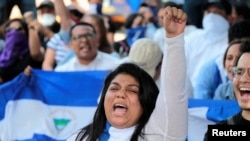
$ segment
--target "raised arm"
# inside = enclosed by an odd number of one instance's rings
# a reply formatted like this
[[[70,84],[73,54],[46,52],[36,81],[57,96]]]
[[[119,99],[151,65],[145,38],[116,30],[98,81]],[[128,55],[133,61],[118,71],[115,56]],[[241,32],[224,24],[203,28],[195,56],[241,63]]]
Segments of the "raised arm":
[[[56,14],[60,17],[61,21],[60,20],[61,29],[65,30],[69,30],[71,26],[70,14],[68,10],[65,5],[65,4],[63,0],[54,0]]]
[[[41,26],[39,26],[40,24],[35,20],[31,21],[30,20],[29,27],[29,46],[30,54],[33,59],[37,61],[42,61],[44,58],[45,51],[41,44],[38,32],[39,32],[39,28]]]
[[[188,109],[188,96],[185,83],[186,77],[186,64],[184,50],[184,38],[183,34],[186,23],[187,16],[182,10],[171,7],[167,7],[164,9],[163,24],[167,34],[166,42],[168,45],[164,51],[164,55],[161,73],[161,82],[160,93],[158,97],[155,109],[153,113],[149,122],[147,130],[153,134],[159,134],[159,140],[166,141],[185,141],[187,136],[188,114],[187,115]]]
[[[166,109],[166,118],[167,122],[166,125],[167,140],[173,140],[177,141],[178,140],[183,141],[187,138],[188,116],[188,95],[185,82],[186,78],[186,63],[184,49],[184,35],[183,35],[186,24],[187,15],[181,10],[174,7],[167,7],[164,12],[163,25],[166,31],[167,35],[167,42],[168,46],[165,52],[164,56],[164,60],[162,70],[163,74],[162,75],[162,81],[161,92],[163,97],[166,101],[163,106],[165,105]]]

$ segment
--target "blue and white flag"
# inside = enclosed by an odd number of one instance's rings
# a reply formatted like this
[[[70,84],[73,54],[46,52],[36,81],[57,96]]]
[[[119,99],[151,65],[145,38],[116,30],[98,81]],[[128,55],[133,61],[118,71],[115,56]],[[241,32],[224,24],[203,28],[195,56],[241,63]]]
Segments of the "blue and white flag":
[[[62,141],[66,139],[74,132],[91,122],[95,110],[98,102],[98,97],[100,94],[105,78],[109,72],[107,71],[96,71],[74,72],[51,72],[36,70],[32,70],[32,74],[29,78],[23,74],[21,74],[12,81],[2,85],[0,85],[0,141]]]
[[[13,80],[0,86],[0,141],[64,141],[72,134],[91,122],[98,102],[98,97],[101,92],[105,78],[109,72],[107,71],[96,71],[74,72],[51,72],[36,70],[32,70],[32,74],[29,78],[23,74],[21,74]],[[219,121],[227,118],[237,113],[240,109],[236,101],[212,100],[201,100],[189,99],[188,116],[188,141],[202,141],[208,124],[214,124]]]

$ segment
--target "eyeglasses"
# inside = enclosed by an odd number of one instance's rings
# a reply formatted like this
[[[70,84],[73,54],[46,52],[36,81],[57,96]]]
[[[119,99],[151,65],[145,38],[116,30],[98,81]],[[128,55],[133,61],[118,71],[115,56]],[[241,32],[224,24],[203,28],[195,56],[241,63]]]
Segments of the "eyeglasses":
[[[6,34],[7,33],[13,30],[20,31],[24,29],[21,27],[15,28],[11,27],[7,27],[5,30]]]
[[[75,40],[77,40],[75,41],[80,40],[84,38],[88,40],[89,40],[95,37],[95,34],[87,33],[89,34],[82,34],[74,36],[70,39]]]
[[[233,67],[232,70],[233,76],[237,78],[241,78],[244,74],[247,70],[247,72],[249,77],[250,77],[250,68],[237,67]]]

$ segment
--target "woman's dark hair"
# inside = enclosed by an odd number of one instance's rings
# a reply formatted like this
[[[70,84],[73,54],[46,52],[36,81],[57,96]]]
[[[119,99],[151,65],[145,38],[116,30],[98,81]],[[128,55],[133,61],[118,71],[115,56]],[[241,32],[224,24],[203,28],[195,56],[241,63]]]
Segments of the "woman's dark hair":
[[[139,85],[139,100],[141,105],[143,109],[143,113],[139,119],[134,132],[131,138],[131,141],[137,141],[139,137],[144,138],[143,129],[145,125],[148,121],[155,107],[156,100],[159,92],[158,88],[151,76],[137,65],[130,63],[124,63],[119,66],[112,72],[108,75],[105,81],[104,86],[102,93],[101,98],[94,116],[93,122],[81,130],[81,131],[78,135],[76,140],[81,141],[82,139],[86,139],[89,141],[96,141],[101,135],[105,127],[107,120],[105,115],[104,102],[106,94],[107,91],[111,82],[117,75],[122,74],[126,74],[130,75],[136,79],[138,81]]]
[[[241,43],[238,57],[236,59],[234,66],[237,66],[238,64],[238,62],[241,56],[245,53],[250,53],[250,40],[248,39],[245,40]]]
[[[4,38],[6,34],[6,30],[12,22],[19,22],[21,25],[26,34],[29,35],[28,28],[28,24],[25,22],[26,21],[20,18],[13,18],[15,19],[11,19],[4,23],[2,27],[2,31]]]
[[[136,17],[141,16],[142,18],[143,19],[144,19],[144,16],[142,14],[136,13],[132,13],[129,15],[128,16],[125,23],[124,24],[126,29],[131,28],[134,21]],[[143,20],[141,21],[143,22]]]
[[[109,42],[107,38],[107,29],[106,29],[104,21],[102,16],[97,14],[88,14],[90,15],[85,15],[85,17],[88,16],[94,19],[96,22],[98,26],[100,31],[100,36],[99,34],[100,38],[99,45],[100,45],[98,49],[103,52],[110,53],[112,53],[113,49],[112,51],[112,47]]]
[[[233,41],[229,43],[229,44],[223,56],[223,66],[225,69],[225,64],[228,52],[228,51],[231,47],[232,45],[237,44],[241,44],[242,42],[242,40],[239,40],[237,39]]]

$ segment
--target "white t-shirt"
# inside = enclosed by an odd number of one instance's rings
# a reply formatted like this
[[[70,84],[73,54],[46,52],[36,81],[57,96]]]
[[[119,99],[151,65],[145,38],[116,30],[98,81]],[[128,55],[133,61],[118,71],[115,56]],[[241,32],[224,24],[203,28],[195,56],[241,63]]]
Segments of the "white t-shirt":
[[[55,68],[55,71],[61,72],[66,71],[76,71],[93,70],[113,70],[120,64],[119,59],[116,58],[106,53],[105,53],[98,51],[97,54],[96,58],[89,64],[87,65],[80,64],[80,63],[77,58],[77,56],[72,57],[69,61],[64,64],[60,65]]]

